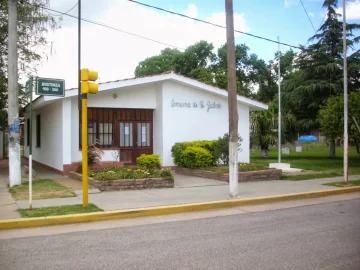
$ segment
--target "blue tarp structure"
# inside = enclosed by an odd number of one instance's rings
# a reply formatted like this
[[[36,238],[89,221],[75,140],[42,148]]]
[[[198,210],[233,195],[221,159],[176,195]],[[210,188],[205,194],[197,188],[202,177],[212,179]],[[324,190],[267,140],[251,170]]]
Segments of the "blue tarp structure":
[[[304,136],[300,136],[298,140],[300,141],[298,142],[318,142],[318,137],[313,135],[302,135]]]

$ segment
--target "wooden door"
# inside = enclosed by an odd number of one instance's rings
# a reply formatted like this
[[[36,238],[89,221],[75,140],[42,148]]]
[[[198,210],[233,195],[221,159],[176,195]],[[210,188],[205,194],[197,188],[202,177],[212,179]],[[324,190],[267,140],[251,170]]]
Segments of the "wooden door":
[[[119,135],[118,142],[120,150],[120,160],[129,165],[131,164],[136,165],[136,158],[142,154],[152,154],[153,149],[152,134],[152,125],[151,121],[119,121],[117,127],[119,131]]]

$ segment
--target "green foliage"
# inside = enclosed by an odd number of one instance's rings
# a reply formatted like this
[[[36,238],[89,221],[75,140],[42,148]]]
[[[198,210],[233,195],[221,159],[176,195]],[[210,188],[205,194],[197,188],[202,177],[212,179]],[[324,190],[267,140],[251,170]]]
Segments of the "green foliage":
[[[173,176],[171,170],[172,169],[162,169],[160,172],[160,177],[163,178],[171,178],[172,180]]]
[[[342,137],[344,128],[344,100],[342,96],[333,96],[328,99],[325,105],[320,107],[319,116],[318,118],[320,123],[321,132],[329,139],[334,140],[338,137]],[[360,134],[352,117],[355,117],[359,123],[360,115],[360,92],[352,92],[349,96],[348,101],[349,119],[348,117],[349,136],[351,141],[353,141],[356,146],[358,154],[360,151],[359,146],[360,138]]]
[[[52,216],[67,215],[84,213],[99,212],[103,212],[103,209],[98,208],[96,205],[89,203],[87,207],[83,207],[83,205],[70,205],[56,206],[50,207],[34,208],[31,210],[27,209],[29,208],[19,209],[17,210],[20,214],[22,218],[28,218],[43,217]]]
[[[49,6],[49,0],[27,0],[17,4],[18,18],[18,57],[19,75],[20,79],[32,75],[36,72],[36,66],[42,58],[41,54],[49,52],[42,50],[40,55],[38,47],[49,48],[50,53],[52,53],[52,43],[50,47],[45,37],[45,36],[49,29],[53,30],[58,28],[61,18],[61,16],[58,22],[53,16],[44,12],[43,7]],[[7,75],[8,51],[8,1],[6,0],[0,2],[0,130],[7,126]],[[23,94],[24,88],[23,86],[19,84],[18,89],[19,93],[18,93],[20,108],[19,116],[22,115],[21,107],[25,107],[26,99]]]
[[[293,66],[296,71],[285,77],[283,84],[283,97],[284,105],[291,110],[297,119],[297,131],[303,132],[308,132],[312,129],[320,127],[317,118],[321,106],[325,104],[329,97],[343,94],[343,29],[342,22],[337,19],[342,16],[336,13],[338,0],[325,0],[322,5],[327,11],[327,15],[326,19],[317,32],[309,41],[315,42],[300,52]],[[359,71],[360,63],[359,50],[355,49],[354,45],[359,41],[359,37],[353,36],[360,28],[360,24],[347,24],[347,38],[348,52],[355,51],[348,58],[349,91],[352,92],[359,88],[360,80],[360,75]]]
[[[334,140],[343,133],[344,127],[344,121],[343,114],[344,116],[343,98],[339,96],[333,96],[328,99],[326,105],[321,106],[319,112],[319,120],[322,134],[324,135],[329,139]]]
[[[217,162],[222,161],[219,163],[226,165],[230,164],[229,163],[229,143],[230,137],[228,133],[225,133],[223,137],[219,137],[215,144],[214,151],[214,158]],[[241,143],[243,140],[238,134],[238,150],[240,150]]]
[[[208,84],[216,86],[223,89],[227,89],[227,48],[226,43],[217,50],[217,54],[213,53],[214,45],[202,40],[190,46],[183,52],[173,49],[168,48],[162,51],[159,55],[153,56],[142,61],[138,65],[135,70],[135,76],[139,76],[159,74],[170,71],[174,71],[182,75],[188,76]],[[262,100],[267,101],[275,95],[276,91],[276,85],[268,65],[263,60],[258,58],[256,54],[249,54],[249,48],[244,44],[236,45],[236,66],[237,88],[237,93],[242,95],[256,97],[254,84],[258,84],[260,90],[266,94],[262,95]]]
[[[210,154],[214,157],[214,155],[216,140],[197,140],[199,141],[185,142],[179,142],[174,144],[171,150],[173,159],[175,164],[181,167],[182,161],[182,156],[185,149],[189,147],[200,147],[205,149],[210,152]],[[213,163],[215,163],[215,159],[213,158]]]
[[[151,155],[142,154],[142,155],[136,158],[137,164],[138,166],[142,168],[151,170],[156,169],[154,168],[160,169],[162,166],[160,158],[161,157],[157,154],[149,154]]]
[[[191,168],[209,167],[213,164],[213,160],[214,158],[210,152],[206,149],[201,147],[195,146],[192,146],[188,147],[183,151],[181,160],[181,164],[179,164],[180,167]]]
[[[130,167],[120,167],[122,168],[103,169],[91,172],[89,172],[89,176],[97,180],[111,180],[132,179],[155,178],[173,178],[171,170],[167,169],[146,170],[142,168]]]

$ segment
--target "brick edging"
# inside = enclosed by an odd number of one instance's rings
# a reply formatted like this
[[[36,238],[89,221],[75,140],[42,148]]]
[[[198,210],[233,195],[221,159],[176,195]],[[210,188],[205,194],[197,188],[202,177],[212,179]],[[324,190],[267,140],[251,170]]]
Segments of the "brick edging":
[[[260,181],[281,180],[282,170],[278,169],[268,169],[264,170],[244,172],[238,172],[238,181],[241,182]],[[177,167],[175,170],[175,172],[182,174],[206,178],[223,181],[229,181],[229,174],[227,173],[215,172],[196,169],[183,168]]]
[[[155,188],[174,188],[174,179],[170,178],[154,178],[132,179],[108,180],[97,180],[91,177],[88,177],[89,184],[97,188],[102,191],[130,190],[148,189]],[[71,170],[68,175],[69,178],[77,180],[82,181],[82,175]]]

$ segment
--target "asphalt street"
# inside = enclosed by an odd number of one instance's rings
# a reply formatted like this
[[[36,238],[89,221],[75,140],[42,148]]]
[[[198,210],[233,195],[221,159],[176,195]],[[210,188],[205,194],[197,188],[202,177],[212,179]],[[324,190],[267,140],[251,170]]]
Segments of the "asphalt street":
[[[68,233],[53,235],[6,239],[0,240],[0,270],[25,269],[161,269],[337,269],[360,269],[360,199],[349,200],[260,212],[156,224]]]

